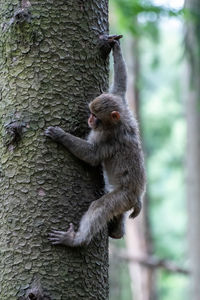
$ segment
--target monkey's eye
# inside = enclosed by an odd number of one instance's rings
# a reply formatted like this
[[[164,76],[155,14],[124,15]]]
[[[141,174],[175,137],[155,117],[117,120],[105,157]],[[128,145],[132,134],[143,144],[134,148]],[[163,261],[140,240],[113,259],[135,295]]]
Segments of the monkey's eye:
[[[93,117],[94,116],[96,119],[96,115],[93,113],[91,113]]]

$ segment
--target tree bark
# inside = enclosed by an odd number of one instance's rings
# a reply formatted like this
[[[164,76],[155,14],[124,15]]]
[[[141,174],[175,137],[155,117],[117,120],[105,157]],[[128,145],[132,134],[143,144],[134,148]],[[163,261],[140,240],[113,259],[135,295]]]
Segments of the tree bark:
[[[1,137],[0,150],[0,164],[1,168],[0,181],[0,296],[1,300],[31,299],[74,300],[80,299],[102,300],[108,297],[108,249],[107,229],[99,234],[87,247],[71,248],[51,245],[48,240],[48,233],[53,228],[66,231],[70,222],[75,223],[76,229],[81,217],[91,202],[102,194],[102,179],[99,170],[89,167],[75,158],[60,146],[52,142],[44,136],[44,129],[49,126],[58,126],[80,137],[84,137],[87,131],[87,103],[108,88],[108,60],[102,57],[98,47],[99,35],[108,32],[108,0],[74,1],[54,0],[38,1],[22,1],[0,0],[0,133]]]
[[[200,3],[196,0],[186,0],[185,3],[186,8],[191,14],[191,15],[186,25],[186,46],[188,62],[188,66],[187,72],[189,76],[188,80],[189,86],[186,104],[187,128],[187,188],[188,210],[189,219],[188,223],[189,229],[189,237],[190,263],[192,290],[192,300],[200,300],[200,263],[199,265],[200,257],[200,238],[199,240],[200,232],[200,133],[200,87],[199,83],[200,71],[200,38],[199,34],[200,22],[199,16],[200,10]]]

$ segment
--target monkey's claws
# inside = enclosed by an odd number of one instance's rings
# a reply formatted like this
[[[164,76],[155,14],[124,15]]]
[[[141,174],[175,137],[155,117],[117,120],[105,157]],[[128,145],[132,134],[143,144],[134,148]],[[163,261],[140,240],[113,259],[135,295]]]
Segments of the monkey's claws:
[[[65,134],[64,130],[59,127],[55,126],[57,127],[53,127],[51,126],[47,128],[44,132],[45,135],[49,137],[55,141],[59,141],[61,137]]]
[[[49,232],[49,236],[48,240],[54,245],[62,244],[68,246],[73,246],[73,244],[75,236],[74,226],[71,222],[69,228],[66,232],[62,231],[53,230],[50,234]]]

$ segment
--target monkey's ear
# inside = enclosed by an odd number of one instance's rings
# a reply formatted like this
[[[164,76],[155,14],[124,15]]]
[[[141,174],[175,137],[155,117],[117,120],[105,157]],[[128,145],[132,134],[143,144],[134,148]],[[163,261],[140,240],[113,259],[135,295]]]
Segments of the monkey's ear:
[[[118,111],[114,111],[112,112],[111,113],[111,117],[113,120],[114,121],[119,121],[120,119],[120,113]]]

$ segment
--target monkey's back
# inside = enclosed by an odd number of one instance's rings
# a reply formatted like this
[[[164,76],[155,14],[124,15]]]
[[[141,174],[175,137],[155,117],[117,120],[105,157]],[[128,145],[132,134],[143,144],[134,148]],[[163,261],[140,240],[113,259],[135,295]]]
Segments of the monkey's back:
[[[139,136],[137,131],[134,125],[133,129],[128,132],[123,128],[121,134],[118,130],[118,137],[113,136],[110,140],[108,146],[107,152],[108,156],[102,162],[104,172],[105,182],[109,185],[109,191],[111,186],[113,189],[117,188],[126,189],[136,197],[140,197],[143,193],[145,188],[145,178],[144,159]]]

